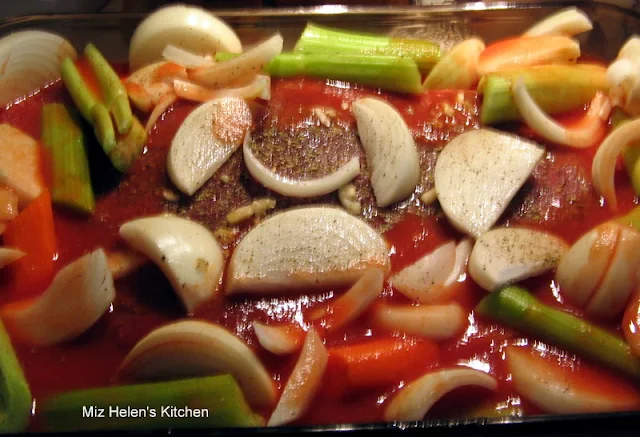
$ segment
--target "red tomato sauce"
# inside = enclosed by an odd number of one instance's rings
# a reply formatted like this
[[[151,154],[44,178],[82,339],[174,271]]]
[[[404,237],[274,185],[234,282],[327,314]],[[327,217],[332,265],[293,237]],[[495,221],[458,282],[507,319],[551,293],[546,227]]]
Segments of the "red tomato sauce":
[[[109,312],[77,340],[51,347],[33,348],[15,344],[16,349],[36,401],[50,395],[69,390],[110,385],[123,358],[138,341],[153,329],[185,316],[165,277],[153,266],[147,266],[137,273],[116,282],[117,296]],[[462,417],[494,410],[498,404],[508,408],[520,407],[527,415],[540,412],[522,400],[512,387],[503,364],[503,348],[517,340],[520,344],[534,344],[531,340],[491,321],[478,318],[472,310],[486,293],[467,279],[459,290],[457,299],[469,312],[469,326],[458,337],[439,344],[439,360],[428,363],[418,357],[406,366],[406,371],[385,388],[345,394],[337,398],[328,390],[321,391],[299,424],[373,422],[382,420],[385,403],[398,388],[432,369],[461,364],[491,372],[499,381],[499,389],[494,393],[476,389],[457,390],[436,404],[429,417]],[[153,129],[144,152],[118,184],[103,190],[98,197],[95,214],[87,218],[59,208],[55,208],[55,226],[59,250],[58,269],[80,256],[97,248],[114,249],[124,244],[118,237],[118,227],[127,220],[167,211],[161,188],[169,186],[165,166],[171,140],[182,121],[196,105],[178,102],[165,114]],[[572,243],[585,231],[613,216],[592,191],[583,198],[578,212],[572,203],[563,204],[556,195],[576,188],[567,182],[566,171],[589,176],[594,150],[574,151],[549,147],[552,165],[537,167],[529,194],[519,195],[503,220],[504,224],[531,226],[552,231]],[[343,290],[326,290],[318,293],[270,297],[226,300],[221,294],[196,310],[195,317],[222,324],[248,342],[262,360],[282,390],[298,356],[276,357],[259,348],[251,328],[252,320],[290,322],[299,319]],[[478,126],[477,97],[473,91],[464,92],[461,100],[456,91],[442,91],[419,97],[385,96],[402,112],[420,147],[441,148],[449,138],[465,129]],[[271,110],[278,109],[281,124],[299,123],[309,105],[335,108],[338,119],[355,126],[348,106],[352,100],[373,93],[364,89],[316,80],[274,80]],[[449,240],[462,238],[443,217],[406,214],[385,236],[392,248],[392,270],[397,271]],[[61,85],[57,83],[0,113],[0,123],[9,123],[38,138],[40,134],[40,107],[44,103],[68,100]],[[366,313],[356,321],[326,337],[328,347],[365,341],[390,335],[373,329]],[[581,314],[564,303],[550,275],[528,281],[525,285],[546,303]],[[574,357],[563,359],[575,367],[584,367],[593,383],[628,385],[603,369]],[[637,202],[626,176],[621,171],[616,183],[621,212],[629,211]],[[387,286],[383,299],[397,303],[409,303],[407,299]],[[544,215],[526,214],[525,209],[534,204]],[[330,386],[337,377],[328,370],[324,384]],[[9,302],[13,297],[0,291],[0,305]],[[458,108],[453,114],[447,106]],[[0,290],[8,285],[0,281]],[[536,196],[544,199],[535,203]]]

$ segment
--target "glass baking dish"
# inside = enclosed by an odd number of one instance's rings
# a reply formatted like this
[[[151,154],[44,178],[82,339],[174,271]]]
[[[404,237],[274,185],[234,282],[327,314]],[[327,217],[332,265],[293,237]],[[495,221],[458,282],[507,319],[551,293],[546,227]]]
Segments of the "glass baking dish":
[[[597,0],[586,2],[565,2],[525,3],[497,2],[487,4],[482,2],[461,3],[456,5],[385,8],[352,7],[336,5],[290,9],[226,10],[219,11],[218,15],[233,27],[247,45],[277,31],[281,32],[285,40],[285,50],[290,48],[308,21],[356,30],[384,33],[407,37],[418,37],[440,42],[446,48],[471,35],[478,35],[488,42],[519,33],[541,18],[558,9],[573,5],[587,12],[594,24],[594,29],[580,38],[584,52],[606,61],[615,57],[618,49],[629,36],[640,31],[640,13]],[[376,424],[346,424],[327,426],[252,429],[190,430],[177,429],[126,433],[130,435],[209,435],[213,436],[266,435],[296,435],[302,432],[323,435],[332,435],[345,432],[349,435],[365,435],[496,436],[571,436],[607,435],[612,436],[637,436],[640,428],[640,412],[562,416],[540,416],[501,418],[483,418]],[[94,42],[109,59],[126,60],[129,41],[138,22],[143,18],[143,14],[117,14],[52,15],[35,15],[0,21],[0,35],[27,28],[36,28],[56,32],[68,38],[78,49],[88,41]],[[85,434],[123,435],[122,431]]]

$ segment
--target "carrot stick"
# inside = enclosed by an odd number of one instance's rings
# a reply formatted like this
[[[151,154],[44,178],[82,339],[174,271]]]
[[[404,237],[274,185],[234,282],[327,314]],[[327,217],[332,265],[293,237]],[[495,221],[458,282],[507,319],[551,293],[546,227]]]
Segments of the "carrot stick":
[[[389,337],[357,344],[328,348],[329,360],[327,370],[332,382],[325,387],[325,395],[340,397],[346,392],[394,385],[406,378],[413,377],[438,360],[439,354],[438,346],[430,341],[420,341]]]
[[[10,267],[13,278],[14,291],[22,298],[35,296],[44,290],[51,281],[54,274],[54,261],[57,256],[57,247],[54,226],[51,197],[49,191],[45,189],[38,198],[37,198],[13,220],[8,223],[3,238],[6,246],[18,249],[26,253],[25,256],[13,263]]]

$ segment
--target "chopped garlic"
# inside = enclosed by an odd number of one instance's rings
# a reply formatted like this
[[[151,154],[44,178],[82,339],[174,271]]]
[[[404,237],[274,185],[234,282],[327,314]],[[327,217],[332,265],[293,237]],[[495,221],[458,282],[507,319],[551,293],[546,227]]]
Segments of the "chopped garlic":
[[[421,202],[427,206],[429,206],[435,203],[437,199],[437,194],[435,188],[433,188],[429,190],[422,194],[420,198]]]
[[[179,201],[180,197],[179,193],[173,190],[168,188],[164,188],[162,191],[162,195],[164,199],[170,202],[175,202]]]
[[[327,127],[331,127],[331,119],[330,119],[328,114],[323,107],[314,107],[312,111],[315,116],[317,117],[321,124]]]
[[[350,213],[354,215],[360,215],[362,208],[361,203],[357,196],[356,186],[352,183],[349,183],[338,190],[339,199],[343,207]]]
[[[251,204],[240,207],[230,212],[226,217],[227,222],[232,225],[240,223],[254,216],[261,216],[270,209],[276,208],[276,200],[269,198],[260,199],[254,200]]]
[[[213,233],[214,236],[219,243],[224,246],[228,246],[234,242],[236,238],[238,231],[235,229],[226,227],[217,228]]]

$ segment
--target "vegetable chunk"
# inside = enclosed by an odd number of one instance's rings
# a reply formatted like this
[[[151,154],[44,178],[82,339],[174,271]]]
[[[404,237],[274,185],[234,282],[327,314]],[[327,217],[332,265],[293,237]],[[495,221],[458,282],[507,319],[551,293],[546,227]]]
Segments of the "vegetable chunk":
[[[41,194],[43,187],[41,171],[41,163],[39,146],[37,141],[18,129],[8,124],[0,124],[0,184],[5,184],[12,188],[19,197],[19,205],[22,209]]]
[[[489,230],[498,220],[511,200],[529,177],[538,161],[543,157],[545,149],[536,144],[513,135],[489,129],[481,129],[463,133],[448,143],[438,158],[435,170],[435,185],[439,201],[448,219],[458,230],[476,238]]]

